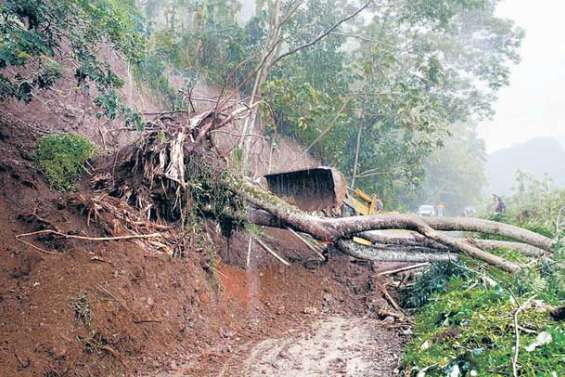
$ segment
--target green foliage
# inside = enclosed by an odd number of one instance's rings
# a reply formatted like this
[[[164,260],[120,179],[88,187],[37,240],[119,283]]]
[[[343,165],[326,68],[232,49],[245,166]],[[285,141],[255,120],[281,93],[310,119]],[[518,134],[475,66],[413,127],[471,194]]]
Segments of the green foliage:
[[[288,57],[269,70],[267,80],[261,90],[263,121],[271,131],[293,137],[306,146],[325,133],[309,150],[327,163],[352,176],[358,130],[362,129],[357,182],[364,190],[378,193],[389,208],[409,206],[422,197],[418,187],[426,184],[424,173],[434,168],[446,170],[427,156],[442,146],[451,133],[453,126],[492,114],[491,102],[497,90],[508,82],[509,64],[518,61],[517,51],[523,34],[512,23],[494,16],[496,0],[397,1],[385,0],[374,4],[365,11],[371,17],[354,19],[310,47]],[[33,67],[27,77],[0,75],[0,97],[30,101],[37,90],[50,87],[61,74],[53,59],[64,49],[69,48],[77,66],[75,76],[81,89],[87,93],[93,92],[100,114],[112,119],[123,118],[126,124],[139,128],[143,126],[141,115],[121,103],[117,91],[124,83],[95,53],[100,45],[108,44],[126,57],[138,79],[149,85],[174,110],[186,108],[183,97],[174,86],[190,92],[198,80],[239,89],[244,95],[250,93],[257,65],[261,58],[272,21],[274,2],[259,2],[255,16],[242,27],[238,15],[240,4],[237,0],[206,1],[190,0],[147,0],[138,8],[134,0],[38,0],[7,0],[0,7],[0,67]],[[291,49],[312,41],[359,5],[348,1],[328,0],[309,0],[280,26],[285,48]],[[282,1],[282,16],[288,14],[294,3]],[[465,155],[446,148],[446,153],[464,160]],[[445,179],[441,191],[452,191]],[[461,171],[444,174],[462,173],[470,166],[462,164]],[[435,195],[445,201],[443,192]],[[479,192],[469,185],[469,192]]]
[[[95,155],[95,148],[93,144],[83,137],[73,134],[57,134],[43,137],[39,142],[36,157],[39,165],[51,186],[58,190],[64,191],[72,189],[74,183],[80,176],[84,168],[84,163]]]
[[[470,277],[470,271],[457,264],[450,262],[439,262],[435,263],[420,276],[414,285],[404,288],[400,290],[400,302],[403,307],[410,309],[418,308],[428,303],[431,296],[439,292],[446,292],[450,280],[456,277]]]
[[[272,100],[261,108],[265,119],[274,121],[266,126],[269,131],[278,131],[284,135],[301,141],[303,145],[307,146],[314,142],[320,133],[324,132],[328,127],[332,127],[332,143],[323,142],[315,145],[311,151],[321,157],[328,155],[342,157],[347,153],[347,141],[351,133],[355,131],[347,115],[348,110],[352,107],[347,99],[339,97],[333,97],[305,82],[303,76],[292,76],[285,79],[273,79],[268,81],[263,88],[262,95]],[[342,138],[335,138],[336,135],[342,135]]]
[[[134,67],[135,76],[140,82],[144,82],[155,93],[159,96],[164,99],[164,103],[169,105],[174,110],[181,109],[178,105],[179,101],[178,93],[173,88],[167,76],[168,63],[160,57],[154,54],[149,53],[146,57],[143,62]]]
[[[168,77],[173,75],[183,80],[187,90],[191,88],[195,80],[200,79],[219,85],[235,85],[242,80],[247,64],[240,64],[249,57],[249,34],[237,22],[237,13],[240,5],[238,1],[230,0],[222,0],[214,2],[187,0],[167,0],[163,1],[148,1],[144,8],[145,14],[151,25],[143,67],[136,73],[155,90],[166,95],[167,102],[173,106],[180,106],[176,91],[172,90]]]
[[[492,114],[490,104],[497,89],[508,82],[508,63],[517,61],[517,50],[522,34],[512,23],[494,16],[495,0],[457,0],[441,1],[420,0],[415,2],[382,1],[368,23],[350,20],[351,37],[339,29],[311,47],[289,57],[272,69],[261,91],[263,120],[268,130],[293,137],[306,146],[327,132],[310,150],[327,164],[334,165],[351,177],[358,129],[362,127],[361,149],[357,182],[366,190],[379,193],[388,207],[409,207],[423,196],[419,186],[426,185],[424,173],[433,169],[440,175],[444,165],[427,156],[443,145],[454,125]],[[143,9],[150,25],[144,61],[136,68],[137,76],[161,94],[173,109],[186,107],[171,84],[171,78],[184,80],[185,91],[189,91],[197,80],[238,87],[249,95],[254,78],[254,72],[269,32],[273,3],[259,3],[255,16],[243,27],[237,23],[238,3],[230,0],[211,3],[188,0],[150,1],[145,2]],[[285,43],[289,49],[311,41],[352,10],[337,0],[310,0],[289,18],[282,28]],[[434,196],[448,203],[465,200],[451,197],[452,187],[446,178]],[[455,174],[467,183],[464,172],[469,171],[470,164],[461,164],[459,171],[442,173]],[[475,179],[464,196],[473,199],[481,180]],[[456,154],[463,160],[469,155],[447,148],[445,155]],[[290,3],[282,2],[283,16],[290,8]],[[480,169],[480,161],[471,170]],[[468,148],[471,154],[479,150]]]
[[[225,183],[230,177],[230,172],[224,167],[213,166],[210,162],[203,158],[195,156],[191,156],[186,163],[187,178],[188,179],[187,192],[190,199],[183,217],[187,224],[196,223],[202,218],[210,217],[218,222],[224,235],[229,236],[232,234],[233,230],[242,224],[228,216],[230,212],[244,213],[246,207],[243,199],[233,193]]]
[[[123,104],[115,90],[111,90],[97,97],[94,102],[101,110],[96,115],[98,119],[104,116],[112,120],[117,119],[120,115],[124,121],[126,127],[130,126],[138,130],[143,130],[144,126],[144,121],[140,113]]]
[[[69,46],[76,65],[75,76],[77,83],[86,93],[90,93],[90,83],[94,84],[99,95],[106,96],[123,85],[123,81],[114,73],[109,64],[101,61],[97,56],[97,49],[105,43],[124,54],[130,63],[137,64],[143,58],[144,42],[142,19],[136,10],[134,1],[102,0],[89,1],[83,0],[8,0],[0,4],[0,69],[8,67],[29,68],[25,70],[18,69],[16,74],[0,73],[0,99],[13,98],[29,103],[37,90],[50,88],[62,75],[62,70],[56,60]],[[122,105],[113,107],[121,116],[124,112],[130,115],[135,111]]]
[[[539,180],[528,174],[518,171],[516,175],[516,181],[512,196],[506,198],[507,210],[504,215],[504,221],[524,227],[538,232],[550,237],[560,236],[561,232],[565,231],[565,190],[555,186],[549,177]]]
[[[414,337],[406,348],[403,358],[403,367],[413,376],[424,369],[427,376],[448,376],[457,365],[462,376],[469,376],[472,370],[476,370],[478,376],[511,376],[511,360],[515,341],[513,323],[513,314],[517,307],[533,296],[537,301],[535,305],[523,311],[519,317],[519,325],[532,331],[521,331],[519,362],[521,376],[560,376],[565,374],[565,364],[562,359],[565,352],[565,324],[552,320],[546,307],[560,307],[565,305],[565,248],[561,240],[556,246],[552,258],[544,258],[533,263],[517,252],[501,249],[494,253],[527,266],[514,276],[492,267],[486,267],[473,260],[463,259],[463,272],[451,271],[434,266],[417,281],[415,286],[401,291],[401,298],[408,307],[416,307]],[[564,232],[555,222],[564,204],[562,190],[553,188],[548,181],[541,182],[519,173],[516,193],[507,200],[508,212],[500,220],[539,231],[544,230],[547,235],[562,240]],[[524,350],[543,330],[551,335],[552,341],[530,352]]]
[[[519,60],[516,53],[523,33],[509,21],[497,18],[494,14],[496,0],[456,0],[440,1],[420,0],[415,2],[407,1],[380,1],[367,24],[350,22],[346,33],[339,30],[309,48],[288,57],[275,68],[263,88],[262,97],[277,129],[307,145],[328,128],[333,126],[311,150],[327,164],[334,165],[352,177],[358,130],[362,128],[357,183],[366,191],[379,193],[387,207],[397,208],[409,205],[418,194],[418,186],[422,185],[428,156],[443,145],[455,126],[492,115],[491,103],[496,91],[508,82],[509,64]],[[284,27],[285,42],[292,48],[309,42],[350,11],[332,0],[309,0]]]
[[[562,305],[564,297],[558,295],[551,285],[552,279],[558,278],[563,272],[554,271],[548,274],[533,270],[529,270],[518,276],[512,277],[506,274],[496,275],[498,285],[482,286],[480,275],[451,278],[442,292],[434,295],[427,304],[418,310],[416,317],[415,335],[406,348],[402,363],[404,368],[415,376],[417,371],[426,369],[425,376],[448,376],[457,365],[463,376],[469,376],[473,369],[481,376],[504,376],[511,375],[511,360],[514,344],[513,313],[517,306],[534,295],[545,304]],[[526,309],[519,317],[519,325],[534,331],[526,333],[522,332],[519,358],[520,376],[551,376],[553,371],[559,376],[565,374],[565,365],[562,358],[565,351],[565,327],[562,323],[553,321],[546,310],[533,307]],[[533,342],[537,334],[543,331],[551,333],[552,342],[530,352],[525,351],[524,347]]]

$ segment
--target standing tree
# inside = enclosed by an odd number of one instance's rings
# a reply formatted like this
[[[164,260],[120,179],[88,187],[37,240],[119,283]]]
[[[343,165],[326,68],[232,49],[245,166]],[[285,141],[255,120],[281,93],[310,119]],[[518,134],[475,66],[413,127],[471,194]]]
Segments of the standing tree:
[[[486,159],[483,141],[477,137],[474,125],[458,125],[451,136],[445,140],[445,145],[430,155],[424,162],[425,176],[421,185],[412,193],[404,193],[407,203],[411,203],[414,208],[419,204],[424,203],[436,204],[441,203],[447,206],[447,213],[454,215],[462,214],[465,206],[478,204],[481,198],[482,189],[486,181],[484,166]]]
[[[492,112],[491,104],[498,90],[508,83],[509,65],[518,61],[517,52],[523,33],[509,21],[497,18],[494,13],[498,0],[468,1],[374,1],[370,7],[370,17],[360,17],[356,23],[341,24],[324,39],[290,56],[273,69],[263,88],[263,100],[269,104],[275,125],[284,133],[295,136],[307,145],[317,142],[310,150],[318,155],[328,164],[336,165],[352,177],[354,169],[356,182],[364,188],[381,194],[389,206],[400,207],[399,193],[414,190],[424,175],[423,163],[427,156],[440,146],[457,124],[490,116]],[[331,19],[335,2],[316,0],[307,3],[315,10],[318,21],[294,24],[302,41],[307,40],[307,31],[317,29],[321,34]],[[331,120],[336,124],[327,124]]]

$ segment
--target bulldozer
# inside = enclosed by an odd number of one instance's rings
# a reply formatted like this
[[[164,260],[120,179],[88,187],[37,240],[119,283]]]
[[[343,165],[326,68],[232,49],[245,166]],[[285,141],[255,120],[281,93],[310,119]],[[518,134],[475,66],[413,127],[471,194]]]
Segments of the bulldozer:
[[[307,212],[321,212],[328,216],[374,215],[379,209],[379,200],[377,196],[368,194],[359,189],[352,190],[348,188],[345,179],[335,168],[321,166],[319,167],[288,171],[265,175],[268,189],[273,193],[288,202]]]
[[[307,212],[322,212],[325,216],[341,217],[359,215],[366,216],[376,214],[381,208],[382,204],[376,195],[370,195],[359,189],[348,189],[345,179],[335,168],[321,166],[319,167],[288,171],[265,175],[268,188],[271,192],[291,204]],[[371,242],[359,237],[353,237],[353,241],[361,245],[372,246]],[[309,241],[302,239],[307,245]],[[315,240],[310,240],[316,244]]]

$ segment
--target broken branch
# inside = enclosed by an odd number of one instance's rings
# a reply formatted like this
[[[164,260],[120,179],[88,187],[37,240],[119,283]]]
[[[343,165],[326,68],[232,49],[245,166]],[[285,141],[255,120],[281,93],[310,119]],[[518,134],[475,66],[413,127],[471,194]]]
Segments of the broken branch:
[[[137,235],[118,236],[112,237],[96,237],[80,236],[67,234],[52,230],[41,230],[35,232],[20,234],[15,237],[18,239],[24,237],[42,234],[54,234],[62,237],[68,239],[75,239],[93,241],[109,241],[120,240],[141,239],[161,237],[160,233]]]
[[[267,245],[261,240],[259,238],[255,237],[252,238],[265,250],[269,253],[286,266],[290,266],[290,263],[280,256],[275,252]]]

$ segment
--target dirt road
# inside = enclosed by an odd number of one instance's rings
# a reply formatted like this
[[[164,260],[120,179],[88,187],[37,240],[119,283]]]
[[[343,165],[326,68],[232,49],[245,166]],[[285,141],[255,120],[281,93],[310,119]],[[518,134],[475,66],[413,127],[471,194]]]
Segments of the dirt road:
[[[402,340],[395,331],[388,329],[380,322],[365,318],[347,318],[336,316],[329,316],[317,322],[309,328],[299,331],[294,331],[281,338],[264,340],[250,349],[245,357],[226,365],[220,375],[228,376],[255,377],[263,376],[298,377],[333,376],[364,377],[377,376],[381,377],[394,376],[401,348]]]

